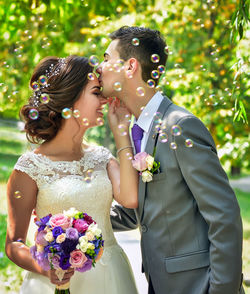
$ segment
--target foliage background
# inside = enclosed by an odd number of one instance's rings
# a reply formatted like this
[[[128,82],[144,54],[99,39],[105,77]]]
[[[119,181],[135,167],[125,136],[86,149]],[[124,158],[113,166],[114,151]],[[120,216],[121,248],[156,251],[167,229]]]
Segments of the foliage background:
[[[249,70],[249,27],[247,22],[249,5],[249,0],[83,0],[0,0],[0,125],[6,125],[0,132],[0,190],[4,193],[6,181],[17,158],[26,147],[22,137],[20,142],[20,132],[7,126],[18,120],[20,107],[30,95],[29,79],[36,64],[45,56],[54,55],[61,57],[73,54],[89,57],[94,54],[101,60],[109,41],[108,34],[123,25],[133,25],[144,26],[159,30],[165,38],[169,48],[169,55],[165,74],[161,80],[161,90],[178,105],[183,106],[200,118],[210,130],[218,148],[220,158],[225,167],[234,171],[246,170],[250,168],[250,139],[248,122],[250,111],[248,74]],[[113,138],[107,125],[88,131],[88,139],[104,145],[114,151]],[[21,271],[17,272],[15,267],[8,267],[4,275],[8,276],[6,289],[13,290],[21,279]],[[249,214],[249,197],[240,194],[244,206],[243,213]],[[0,217],[0,227],[6,223],[5,206],[3,206]],[[1,229],[0,234],[1,247],[0,254],[2,254],[5,229]],[[244,241],[249,243],[249,223],[246,217],[247,229]],[[8,261],[0,257],[0,267],[6,268]],[[250,264],[247,248],[246,265]],[[15,269],[15,276],[11,273]],[[16,278],[10,280],[11,276]]]

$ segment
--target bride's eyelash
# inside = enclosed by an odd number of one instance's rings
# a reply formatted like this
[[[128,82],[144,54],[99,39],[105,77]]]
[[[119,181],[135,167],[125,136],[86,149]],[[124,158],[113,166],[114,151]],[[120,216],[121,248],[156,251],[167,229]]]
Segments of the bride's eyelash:
[[[99,92],[94,92],[93,94],[97,96],[101,95],[101,93]]]

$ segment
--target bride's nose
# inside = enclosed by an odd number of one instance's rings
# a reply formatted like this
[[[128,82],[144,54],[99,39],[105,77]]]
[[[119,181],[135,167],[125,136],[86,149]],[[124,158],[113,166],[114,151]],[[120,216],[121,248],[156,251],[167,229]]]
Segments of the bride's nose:
[[[99,64],[96,70],[96,72],[100,75],[102,71],[102,67],[101,69],[102,65],[102,62],[101,64]]]

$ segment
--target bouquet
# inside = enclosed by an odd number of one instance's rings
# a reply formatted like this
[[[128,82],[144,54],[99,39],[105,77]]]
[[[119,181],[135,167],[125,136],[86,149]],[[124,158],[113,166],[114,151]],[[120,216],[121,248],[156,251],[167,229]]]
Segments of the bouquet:
[[[31,247],[30,249],[32,256],[43,269],[46,270],[55,269],[58,277],[62,282],[64,272],[71,267],[80,272],[84,272],[90,270],[100,258],[103,252],[103,246],[104,242],[102,238],[102,233],[98,226],[91,216],[79,211],[74,208],[70,208],[70,209],[61,213],[53,215],[50,214],[35,222],[38,227],[38,229],[35,235],[35,246]],[[56,286],[55,293],[70,293],[69,287],[69,283]]]

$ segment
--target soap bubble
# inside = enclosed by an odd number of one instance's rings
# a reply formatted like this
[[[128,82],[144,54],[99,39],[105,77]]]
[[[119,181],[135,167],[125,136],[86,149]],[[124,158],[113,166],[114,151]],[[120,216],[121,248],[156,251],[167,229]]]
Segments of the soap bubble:
[[[104,121],[103,118],[99,117],[99,119],[98,117],[96,121],[98,126],[103,126],[104,125]]]
[[[150,88],[154,88],[155,86],[155,81],[151,79],[150,78],[147,82],[147,86]]]
[[[177,144],[175,142],[171,142],[170,144],[170,148],[174,150],[178,149],[177,148]]]
[[[185,146],[189,148],[193,147],[193,143],[192,139],[186,139],[185,142]]]
[[[151,77],[154,79],[158,79],[159,78],[159,74],[158,70],[153,70],[151,73]]]
[[[159,65],[158,68],[159,73],[161,74],[165,73],[165,67],[163,65]]]
[[[177,136],[181,135],[181,127],[177,125],[173,125],[171,129],[171,131],[172,135]]]
[[[16,191],[14,192],[14,196],[16,199],[20,199],[22,196],[20,191]]]
[[[72,110],[68,108],[64,108],[62,111],[62,113],[61,113],[63,118],[66,119],[67,119],[71,118],[72,114]]]
[[[168,140],[168,135],[164,132],[160,132],[159,137],[159,141],[162,143],[166,143]]]
[[[151,57],[151,61],[154,63],[158,63],[160,60],[160,58],[158,54],[152,54]]]
[[[145,89],[142,87],[138,87],[136,90],[136,95],[141,97],[145,95]]]
[[[93,73],[88,73],[88,79],[90,80],[94,80],[95,78],[95,74]]]
[[[31,85],[31,86],[34,91],[38,91],[40,89],[39,84],[38,82],[33,82]]]
[[[76,108],[73,112],[73,116],[76,118],[79,118],[80,116],[80,111],[77,109]]]
[[[84,126],[88,126],[89,124],[89,120],[87,118],[83,118],[82,121]]]
[[[118,127],[119,133],[122,137],[123,136],[127,135],[127,129],[126,125],[122,124],[119,124]]]
[[[88,169],[85,174],[87,176],[85,177],[91,178],[93,174],[94,170],[92,169]]]
[[[29,118],[33,120],[34,120],[38,119],[39,115],[39,113],[37,109],[34,108],[30,110],[29,113]]]
[[[122,90],[122,86],[120,82],[115,82],[113,86],[115,91],[121,91]]]
[[[47,77],[45,75],[41,75],[38,80],[40,85],[45,86],[47,83]]]
[[[121,72],[124,68],[124,60],[120,59],[119,58],[113,66],[115,72]]]
[[[42,93],[40,97],[40,99],[41,103],[46,104],[49,102],[50,98],[50,96],[46,93]]]
[[[93,67],[94,67],[99,65],[99,60],[97,56],[93,55],[91,56],[90,56],[89,60],[89,64]]]
[[[140,43],[138,38],[133,38],[132,41],[132,45],[136,46],[140,45],[138,44]]]

